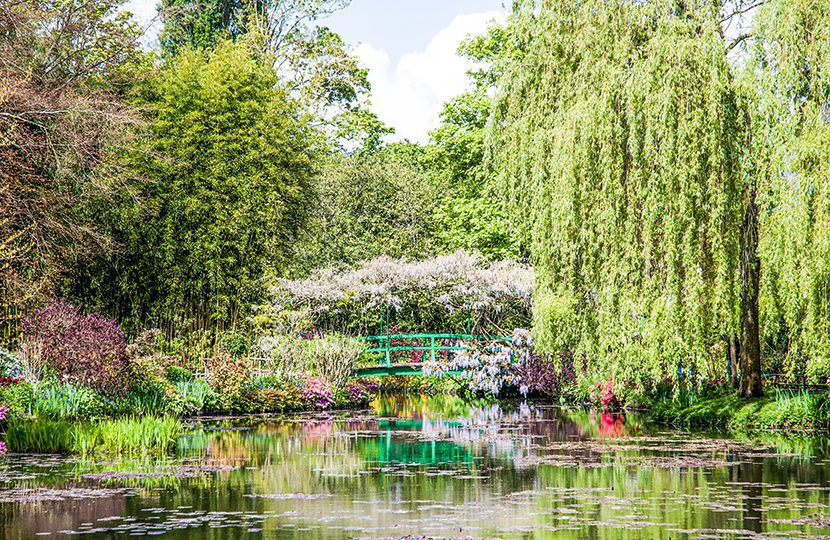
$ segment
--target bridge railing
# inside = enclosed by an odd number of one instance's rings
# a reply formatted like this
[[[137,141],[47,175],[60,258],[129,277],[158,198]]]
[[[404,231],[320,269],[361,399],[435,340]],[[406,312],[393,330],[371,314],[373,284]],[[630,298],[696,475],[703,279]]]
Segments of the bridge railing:
[[[490,336],[467,334],[433,333],[418,333],[414,334],[391,334],[359,337],[355,339],[377,344],[363,350],[363,354],[383,354],[381,364],[392,367],[392,354],[396,352],[406,352],[421,351],[425,355],[428,351],[431,362],[436,360],[436,352],[470,350],[474,348],[472,344],[477,341],[504,341],[511,342],[513,338],[500,336]],[[400,345],[393,345],[392,341],[407,340],[422,342],[422,344]],[[447,340],[453,340],[451,344],[443,343]],[[461,345],[457,342],[467,342]]]

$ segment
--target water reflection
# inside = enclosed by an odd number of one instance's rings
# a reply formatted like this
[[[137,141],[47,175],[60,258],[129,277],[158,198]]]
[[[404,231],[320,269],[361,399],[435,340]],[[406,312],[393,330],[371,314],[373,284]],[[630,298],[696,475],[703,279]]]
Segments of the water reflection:
[[[728,439],[709,434],[660,432],[637,417],[522,405],[512,407],[483,402],[470,403],[451,396],[387,398],[374,402],[370,411],[237,420],[216,419],[202,421],[183,439],[179,456],[162,460],[86,461],[56,456],[7,456],[0,459],[0,538],[34,538],[38,533],[71,534],[108,538],[116,534],[161,534],[169,538],[382,538],[418,534],[441,537],[536,538],[808,538],[830,535],[830,494],[826,439]]]

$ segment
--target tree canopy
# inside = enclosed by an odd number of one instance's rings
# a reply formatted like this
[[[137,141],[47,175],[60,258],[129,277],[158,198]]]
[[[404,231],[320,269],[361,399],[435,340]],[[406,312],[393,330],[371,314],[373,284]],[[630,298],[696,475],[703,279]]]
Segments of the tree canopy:
[[[114,259],[101,261],[106,271],[82,272],[75,285],[96,292],[104,306],[114,301],[119,318],[133,318],[137,324],[179,328],[183,325],[201,329],[237,324],[241,312],[260,295],[266,270],[279,271],[286,264],[292,241],[304,223],[310,180],[314,172],[313,138],[297,105],[280,85],[268,59],[251,50],[245,42],[222,41],[209,54],[185,49],[140,91],[137,99],[148,115],[149,133],[141,150],[127,155],[134,191],[126,191],[111,218],[112,233],[121,248]]]
[[[716,9],[703,5],[684,8],[673,2],[569,2],[552,0],[536,5],[527,1],[512,18],[518,54],[508,55],[491,123],[490,146],[511,214],[518,217],[517,232],[530,248],[537,277],[535,328],[538,346],[552,353],[567,347],[583,359],[586,372],[655,380],[665,377],[699,376],[723,371],[722,337],[737,331],[739,316],[738,258],[740,251],[740,223],[747,187],[742,171],[745,109],[735,91]]]

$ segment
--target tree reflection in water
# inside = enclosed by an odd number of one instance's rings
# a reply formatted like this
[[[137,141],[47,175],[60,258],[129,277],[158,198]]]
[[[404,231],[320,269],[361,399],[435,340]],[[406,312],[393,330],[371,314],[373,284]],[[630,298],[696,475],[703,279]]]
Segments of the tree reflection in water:
[[[179,456],[159,461],[78,461],[63,457],[6,456],[0,459],[0,537],[17,540],[60,531],[84,532],[88,537],[109,538],[115,533],[140,535],[158,533],[170,538],[242,538],[260,534],[269,538],[400,537],[408,533],[447,537],[608,538],[720,537],[747,538],[775,534],[796,538],[830,534],[826,440],[797,441],[782,439],[759,444],[751,440],[714,437],[708,434],[662,433],[636,416],[523,405],[501,406],[483,401],[470,403],[453,396],[432,397],[388,397],[373,403],[373,410],[267,418],[205,421],[183,439]]]

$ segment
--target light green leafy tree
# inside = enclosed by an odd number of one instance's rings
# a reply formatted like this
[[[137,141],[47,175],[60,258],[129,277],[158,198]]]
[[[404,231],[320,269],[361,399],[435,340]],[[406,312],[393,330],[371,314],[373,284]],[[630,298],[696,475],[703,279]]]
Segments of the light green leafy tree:
[[[214,331],[240,323],[247,307],[260,298],[265,271],[280,272],[286,263],[293,240],[304,222],[315,158],[311,150],[312,134],[296,105],[288,96],[273,71],[270,60],[252,51],[244,40],[237,43],[223,41],[209,54],[184,49],[140,92],[139,103],[146,109],[149,128],[142,151],[127,155],[135,178],[133,191],[123,193],[121,203],[111,216],[113,232],[121,247],[117,256],[76,277],[75,287],[96,296],[103,309],[131,322],[134,329],[153,324],[172,333],[196,330]]]
[[[827,375],[830,371],[830,198],[830,24],[830,3],[807,0],[768,1],[758,11],[749,49],[751,56],[746,84],[757,92],[754,120],[755,131],[753,157],[763,188],[759,191],[760,223],[759,251],[763,269],[761,296],[763,333],[770,354],[786,355],[786,365],[779,368],[801,373]]]
[[[191,0],[163,0],[160,7],[164,22],[160,38],[162,49],[172,55],[181,48],[210,49],[223,39],[235,40],[248,35],[250,45],[272,58],[275,70],[285,82],[293,97],[303,103],[312,122],[323,128],[332,142],[351,149],[363,146],[376,147],[383,136],[391,131],[366,107],[370,87],[367,71],[350,52],[340,36],[327,27],[315,24],[321,19],[346,6],[349,0],[210,0],[203,2]]]
[[[724,372],[724,337],[736,333],[741,323],[741,270],[742,246],[753,256],[751,243],[744,241],[744,209],[750,205],[752,188],[742,166],[747,137],[746,108],[735,87],[721,30],[719,6],[704,2],[623,2],[547,0],[520,2],[511,20],[511,50],[500,67],[499,95],[490,122],[489,141],[493,162],[522,242],[530,247],[537,277],[535,296],[535,330],[540,350],[558,354],[565,347],[574,352],[583,378],[616,377],[649,383],[666,378],[695,382]],[[760,392],[760,365],[747,364],[742,372],[746,379],[745,394]]]
[[[459,49],[459,54],[475,62],[477,67],[469,73],[474,87],[446,103],[441,114],[441,123],[430,135],[430,143],[427,147],[434,184],[441,187],[441,200],[436,210],[438,240],[448,253],[460,248],[477,251],[492,259],[501,259],[518,256],[518,246],[511,234],[508,218],[499,200],[497,187],[484,169],[485,135],[491,100],[488,94],[494,87],[496,79],[495,70],[499,64],[495,60],[506,53],[508,31],[492,22],[486,33],[467,39]]]

